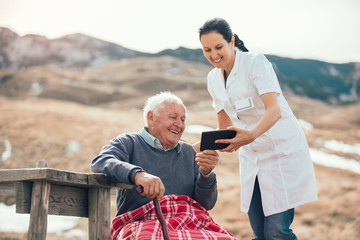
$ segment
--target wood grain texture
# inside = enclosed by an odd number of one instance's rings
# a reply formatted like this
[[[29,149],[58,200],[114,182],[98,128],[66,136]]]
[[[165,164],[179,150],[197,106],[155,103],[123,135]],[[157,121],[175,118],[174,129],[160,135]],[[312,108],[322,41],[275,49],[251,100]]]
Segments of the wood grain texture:
[[[24,168],[22,169],[12,169],[0,170],[0,182],[32,181],[45,181],[53,183],[57,183],[62,185],[66,185],[84,187],[88,187],[119,188],[124,188],[129,189],[133,187],[132,185],[122,183],[118,183],[112,182],[110,178],[107,175],[99,173],[81,173],[62,170],[55,169],[51,168]]]
[[[17,182],[15,183],[16,201],[16,213],[30,213],[31,205],[32,192],[33,186],[33,182]]]
[[[45,162],[37,162],[37,168],[13,169],[6,169],[0,170],[0,193],[16,196],[16,213],[30,213],[30,222],[28,230],[28,239],[46,239],[47,225],[48,214],[57,215],[88,217],[89,223],[89,239],[110,239],[110,227],[111,223],[110,212],[110,191],[119,188],[129,189],[133,187],[132,185],[120,183],[114,183],[107,175],[98,173],[81,173],[48,168]]]
[[[89,233],[89,239],[95,240],[106,239],[110,239],[110,227],[111,223],[110,214],[110,189],[102,188],[93,188],[89,190],[89,219],[88,223]]]
[[[47,231],[47,223],[48,207],[50,192],[50,183],[46,182],[34,182],[32,192],[31,204],[30,217],[30,221],[28,231],[28,240],[34,239],[38,239],[45,240]]]

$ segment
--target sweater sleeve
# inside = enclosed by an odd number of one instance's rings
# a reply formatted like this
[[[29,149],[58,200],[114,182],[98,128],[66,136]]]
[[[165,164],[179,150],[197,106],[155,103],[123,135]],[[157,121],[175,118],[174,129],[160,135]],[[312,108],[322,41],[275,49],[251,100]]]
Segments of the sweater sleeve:
[[[206,210],[210,210],[215,206],[217,199],[218,193],[217,189],[217,185],[216,174],[214,173],[212,174],[207,178],[198,173],[197,182],[196,181],[195,192],[195,200],[201,204]]]
[[[216,174],[214,172],[208,177],[204,177],[200,172],[199,167],[194,160],[193,161],[195,162],[194,167],[194,176],[196,177],[195,181],[194,194],[194,200],[195,200],[200,204],[207,210],[208,210],[212,209],[215,205],[217,200],[218,195],[217,184]]]
[[[123,135],[116,138],[110,141],[109,144],[103,147],[99,155],[93,159],[90,165],[91,170],[96,173],[103,173],[109,175],[112,180],[116,182],[120,182],[129,184],[133,184],[133,176],[137,170],[142,170],[142,168],[138,166],[134,165],[130,163],[130,156],[132,155],[133,147],[133,142],[129,140],[127,136]]]

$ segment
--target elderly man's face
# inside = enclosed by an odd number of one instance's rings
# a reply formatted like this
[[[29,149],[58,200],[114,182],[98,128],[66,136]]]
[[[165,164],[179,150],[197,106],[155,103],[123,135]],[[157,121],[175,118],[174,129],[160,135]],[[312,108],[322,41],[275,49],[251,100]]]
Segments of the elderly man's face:
[[[163,103],[161,108],[159,110],[157,115],[154,115],[153,112],[149,112],[147,116],[149,129],[149,133],[158,139],[159,139],[165,149],[173,148],[179,141],[185,128],[185,110],[183,106],[176,103]]]

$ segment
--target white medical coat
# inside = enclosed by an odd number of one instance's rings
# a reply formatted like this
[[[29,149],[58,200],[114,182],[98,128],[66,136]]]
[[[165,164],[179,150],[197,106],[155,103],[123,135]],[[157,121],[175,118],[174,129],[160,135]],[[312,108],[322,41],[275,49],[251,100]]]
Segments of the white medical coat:
[[[265,107],[260,96],[265,93],[276,92],[282,115],[274,126],[250,144],[243,146],[239,150],[241,189],[241,208],[242,212],[248,212],[252,196],[256,175],[258,177],[264,213],[267,216],[288,210],[302,204],[317,200],[317,192],[315,175],[312,161],[309,153],[307,141],[303,132],[282,93],[276,75],[272,66],[265,56],[241,51],[237,49],[234,66],[225,83],[223,69],[214,68],[208,75],[208,90],[213,100],[213,106],[216,112],[224,109],[236,127],[251,130],[265,113]]]

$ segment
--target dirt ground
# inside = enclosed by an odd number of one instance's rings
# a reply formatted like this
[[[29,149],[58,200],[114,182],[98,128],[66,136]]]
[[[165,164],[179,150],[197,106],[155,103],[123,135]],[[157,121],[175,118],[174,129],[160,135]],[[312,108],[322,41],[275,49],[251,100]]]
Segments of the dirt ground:
[[[102,146],[107,144],[108,140],[123,132],[140,131],[143,125],[141,110],[136,108],[122,109],[106,109],[65,102],[32,98],[18,100],[14,99],[0,98],[0,153],[5,151],[5,141],[10,141],[12,148],[11,158],[0,162],[0,169],[27,167],[34,167],[37,160],[46,161],[50,167],[73,171],[90,172],[89,163],[99,152]],[[349,171],[326,167],[315,164],[319,198],[317,202],[310,203],[296,208],[294,221],[292,227],[300,240],[338,240],[342,239],[355,240],[360,239],[360,175]],[[230,154],[222,153],[220,161],[215,171],[218,178],[219,198],[215,208],[210,211],[211,217],[240,239],[252,239],[251,230],[246,214],[240,211],[240,185],[237,153]],[[199,124],[216,127],[216,119],[211,109],[205,108],[194,112],[190,106],[188,113],[187,125]],[[312,123],[315,127],[314,131],[306,133],[310,144],[315,143],[318,138],[326,139],[335,137],[321,127],[325,117],[312,122],[308,114],[303,113],[301,117]],[[326,119],[340,123],[341,132],[347,131],[352,132],[347,135],[351,142],[359,141],[358,137],[359,129],[334,119]],[[0,232],[0,239],[26,239],[26,233]],[[190,142],[197,141],[201,135],[197,134],[184,133],[183,138]],[[77,228],[87,231],[87,219],[80,219]],[[54,240],[65,239],[64,235],[48,234],[47,239]],[[115,213],[115,196],[112,196],[112,217]],[[80,148],[71,149],[71,143],[76,143]],[[81,239],[74,236],[74,240]]]

